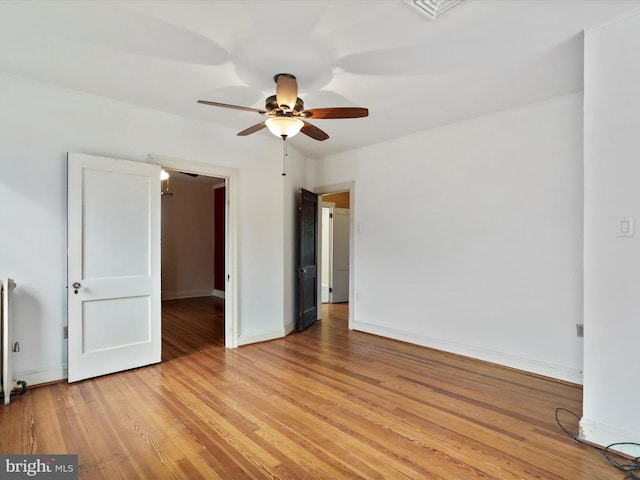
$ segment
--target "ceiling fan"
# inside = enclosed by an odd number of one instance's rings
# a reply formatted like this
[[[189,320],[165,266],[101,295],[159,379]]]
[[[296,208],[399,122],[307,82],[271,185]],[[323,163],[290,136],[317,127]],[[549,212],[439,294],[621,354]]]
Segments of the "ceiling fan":
[[[265,109],[259,109],[203,100],[199,99],[197,103],[258,113],[269,118],[238,133],[237,136],[245,136],[261,130],[266,127],[275,135],[285,140],[300,132],[316,140],[321,141],[328,139],[330,135],[306,120],[308,119],[332,119],[359,118],[368,116],[368,109],[359,107],[340,107],[318,108],[305,110],[303,100],[298,97],[298,88],[296,77],[290,74],[281,73],[274,76],[276,84],[276,94],[267,98],[265,104]]]

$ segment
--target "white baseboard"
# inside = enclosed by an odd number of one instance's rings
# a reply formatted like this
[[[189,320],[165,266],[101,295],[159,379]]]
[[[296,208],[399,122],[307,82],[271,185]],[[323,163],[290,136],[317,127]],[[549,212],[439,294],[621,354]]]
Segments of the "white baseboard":
[[[21,380],[26,382],[27,387],[65,380],[68,378],[67,371],[67,364],[63,365],[60,365],[48,368],[28,371],[16,372],[14,374],[14,380],[17,381]]]
[[[267,331],[252,335],[243,335],[239,336],[238,341],[238,346],[246,345],[265,341],[272,340],[284,337],[286,334],[284,329],[278,329],[280,330]]]
[[[213,296],[224,299],[225,297],[225,291],[223,291],[215,289],[213,295]]]
[[[579,438],[584,441],[604,448],[615,443],[627,442],[640,444],[640,433],[635,433],[627,431],[597,422],[584,417],[579,421]],[[640,457],[640,446],[635,445],[616,445],[612,450],[615,452],[620,452],[633,458]]]
[[[581,385],[583,381],[583,375],[581,370],[566,367],[517,356],[489,350],[441,339],[428,337],[406,332],[356,321],[353,325],[353,329],[364,332],[452,353],[532,373]]]
[[[296,324],[293,322],[292,322],[285,325],[285,336],[290,334],[291,333],[296,330]]]
[[[202,290],[198,291],[188,291],[170,292],[162,291],[162,300],[171,300],[178,299],[191,298],[211,296],[215,295],[216,290]]]

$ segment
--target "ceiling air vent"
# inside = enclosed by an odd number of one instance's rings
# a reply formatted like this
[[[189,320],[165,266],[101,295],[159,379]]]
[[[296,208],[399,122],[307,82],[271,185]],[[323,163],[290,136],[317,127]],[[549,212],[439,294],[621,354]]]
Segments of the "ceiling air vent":
[[[407,3],[411,5],[416,9],[428,17],[433,20],[440,16],[462,2],[462,0],[408,0]]]

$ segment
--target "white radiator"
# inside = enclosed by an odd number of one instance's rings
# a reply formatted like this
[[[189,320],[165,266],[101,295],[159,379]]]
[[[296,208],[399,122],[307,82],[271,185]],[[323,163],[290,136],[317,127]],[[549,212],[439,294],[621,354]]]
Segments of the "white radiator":
[[[1,330],[0,335],[1,341],[0,348],[1,356],[0,360],[1,372],[1,391],[5,405],[9,404],[11,395],[14,385],[12,363],[13,344],[12,329],[12,315],[11,311],[12,307],[11,302],[12,292],[16,285],[12,279],[9,278],[5,281],[0,281],[0,304]]]

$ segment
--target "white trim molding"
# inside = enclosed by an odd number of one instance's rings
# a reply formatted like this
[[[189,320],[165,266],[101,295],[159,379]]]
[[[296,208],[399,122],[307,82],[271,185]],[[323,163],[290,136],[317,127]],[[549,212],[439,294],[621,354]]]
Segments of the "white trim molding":
[[[170,300],[179,299],[192,298],[212,296],[216,296],[216,290],[197,290],[193,291],[162,291],[162,300]]]
[[[579,423],[579,439],[587,443],[603,448],[616,443],[627,442],[640,444],[640,436],[624,430],[594,421],[588,418],[582,417]],[[640,446],[636,445],[616,445],[616,447],[610,449],[614,452],[621,453],[632,458],[640,457]]]
[[[54,366],[48,368],[42,369],[23,371],[14,373],[14,379],[26,382],[27,387],[62,381],[68,378],[67,370],[67,366],[65,363],[60,365]]]
[[[251,335],[246,336],[242,335],[238,338],[238,346],[242,346],[260,342],[278,339],[287,335],[285,329],[277,329],[279,330],[266,331],[259,333]]]
[[[493,351],[446,340],[416,334],[356,321],[352,329],[364,332],[430,348],[484,361],[535,374],[581,385],[583,381],[583,374],[580,370],[505,353]]]

